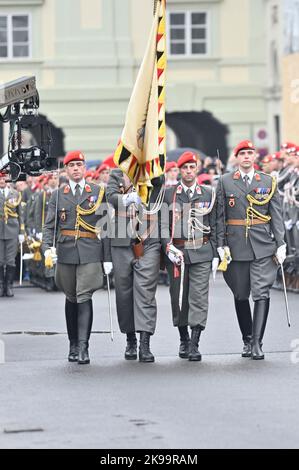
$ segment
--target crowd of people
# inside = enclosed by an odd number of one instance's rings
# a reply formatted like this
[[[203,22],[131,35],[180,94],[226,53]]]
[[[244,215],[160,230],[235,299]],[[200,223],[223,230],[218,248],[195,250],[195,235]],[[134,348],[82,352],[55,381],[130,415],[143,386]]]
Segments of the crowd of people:
[[[17,255],[20,260],[20,282],[27,280],[49,291],[59,288],[66,295],[65,314],[70,343],[69,362],[89,363],[88,344],[93,318],[92,297],[94,291],[104,286],[106,280],[114,275],[117,312],[120,330],[127,336],[126,360],[137,359],[137,341],[136,332],[140,332],[139,361],[153,363],[154,357],[150,350],[150,336],[154,334],[156,322],[156,304],[155,295],[158,282],[170,285],[171,306],[174,326],[178,328],[180,337],[179,357],[195,361],[202,360],[198,347],[201,332],[205,329],[208,312],[209,277],[212,270],[214,277],[220,263],[225,279],[234,296],[237,316],[244,344],[242,356],[260,360],[264,357],[261,347],[269,309],[269,289],[273,285],[280,288],[281,282],[274,260],[285,265],[287,287],[294,291],[299,291],[299,216],[299,147],[291,143],[282,144],[280,152],[260,158],[252,142],[247,140],[238,143],[225,168],[219,158],[202,157],[194,152],[184,152],[177,161],[166,162],[165,176],[153,185],[147,211],[142,208],[141,199],[129,180],[121,170],[102,163],[94,170],[87,170],[83,152],[68,152],[62,169],[35,177],[28,176],[26,182],[7,183],[7,175],[0,172],[0,296],[12,297]],[[159,198],[168,209],[168,216],[161,217],[161,205],[156,208]],[[252,315],[248,299],[251,293],[255,306]],[[164,255],[161,264],[161,245]],[[259,270],[263,264],[263,277]]]

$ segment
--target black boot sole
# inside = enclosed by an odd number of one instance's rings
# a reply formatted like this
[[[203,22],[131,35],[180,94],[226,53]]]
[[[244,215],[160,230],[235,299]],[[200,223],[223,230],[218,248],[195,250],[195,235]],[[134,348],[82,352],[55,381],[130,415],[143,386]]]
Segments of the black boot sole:
[[[78,361],[80,360],[77,361],[79,365],[83,365],[90,364],[90,360],[82,361]]]
[[[243,353],[242,352],[241,357],[246,358],[251,358],[251,353]]]
[[[196,356],[192,357],[192,356],[190,357],[189,355],[188,359],[189,361],[194,362],[199,362],[203,359],[202,358],[201,356],[197,356],[196,358]]]
[[[188,359],[189,357],[189,353],[179,353],[179,357],[182,359]]]
[[[137,360],[137,353],[136,355],[128,356],[124,355],[126,356],[124,356],[125,360],[131,361],[133,360]]]
[[[68,362],[69,362],[73,363],[78,362],[78,357],[77,359],[73,358],[68,358]]]
[[[139,362],[146,363],[151,363],[155,362],[155,358],[154,357],[152,358],[140,358],[139,356]]]
[[[265,356],[264,355],[262,356],[251,356],[252,360],[264,360]]]

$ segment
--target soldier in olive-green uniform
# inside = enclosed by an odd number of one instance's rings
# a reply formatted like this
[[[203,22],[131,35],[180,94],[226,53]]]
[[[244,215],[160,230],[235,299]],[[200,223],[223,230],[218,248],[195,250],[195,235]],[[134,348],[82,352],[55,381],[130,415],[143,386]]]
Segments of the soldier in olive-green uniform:
[[[24,226],[22,213],[21,194],[6,184],[7,175],[4,173],[0,173],[0,297],[4,296],[11,297],[14,295],[13,290],[13,284],[15,269],[15,260],[18,249],[18,242],[23,243],[24,239]]]
[[[104,188],[91,183],[87,185],[84,178],[86,168],[84,155],[78,150],[67,154],[64,160],[65,167],[69,178],[69,184],[53,192],[49,205],[47,218],[43,230],[43,250],[47,261],[52,257],[55,262],[56,251],[53,247],[57,239],[57,252],[56,285],[65,293],[66,299],[65,309],[67,329],[70,342],[69,361],[87,365],[90,361],[88,352],[89,340],[91,332],[93,316],[92,295],[102,284],[102,264],[104,260],[104,270],[106,275],[113,269],[110,260],[110,245],[109,238],[105,236],[105,222],[107,223]],[[54,231],[57,217],[57,234]]]
[[[286,246],[284,240],[284,228],[280,200],[276,185],[276,179],[270,176],[255,170],[253,165],[256,157],[255,149],[253,143],[247,140],[239,143],[233,151],[240,168],[235,172],[223,175],[220,180],[217,192],[218,207],[217,222],[218,251],[222,261],[224,259],[225,245],[229,247],[232,260],[224,274],[224,278],[234,295],[236,311],[244,342],[243,357],[252,357],[252,359],[264,359],[261,347],[269,310],[270,294],[270,289],[275,280],[277,272],[277,265],[274,256],[280,264],[284,261],[286,254]],[[254,311],[252,320],[249,299],[250,291],[254,302]]]
[[[41,191],[37,193],[31,208],[34,228],[34,238],[41,243],[42,240],[42,232],[47,216],[49,204],[51,196],[55,189],[57,189],[59,182],[59,176],[57,172],[53,172],[45,175],[43,184],[45,185]],[[33,262],[36,266],[36,278],[33,280],[38,283],[41,287],[46,289],[47,291],[51,291],[55,289],[55,280],[54,282],[55,271],[55,267],[49,268],[45,267],[43,259],[41,262]]]
[[[144,362],[154,362],[154,357],[150,350],[150,336],[154,334],[156,325],[157,311],[155,296],[157,287],[160,262],[160,251],[161,247],[159,231],[158,214],[145,214],[138,195],[120,169],[114,169],[111,173],[107,188],[107,200],[114,210],[111,227],[111,248],[115,279],[116,304],[119,325],[121,332],[127,335],[127,345],[125,353],[125,360],[132,360],[137,359],[137,341],[135,332],[140,332],[139,361]],[[150,201],[155,202],[161,186],[157,178],[157,185],[153,189]],[[138,223],[135,208],[138,212]],[[140,248],[140,254],[136,253]]]
[[[180,338],[179,357],[186,358],[190,361],[201,361],[201,355],[198,349],[201,333],[206,327],[208,312],[209,279],[212,267],[215,273],[218,266],[219,260],[217,250],[215,188],[197,184],[197,156],[191,152],[185,152],[179,157],[178,164],[182,178],[180,183],[166,190],[162,216],[162,228],[161,235],[162,245],[166,254],[165,260],[170,279],[170,292],[174,327],[178,327]],[[182,265],[184,270],[183,286],[181,285]],[[181,309],[179,303],[180,294],[182,298],[182,304]],[[189,335],[188,325],[191,329],[191,343]],[[169,213],[163,213],[168,209]]]

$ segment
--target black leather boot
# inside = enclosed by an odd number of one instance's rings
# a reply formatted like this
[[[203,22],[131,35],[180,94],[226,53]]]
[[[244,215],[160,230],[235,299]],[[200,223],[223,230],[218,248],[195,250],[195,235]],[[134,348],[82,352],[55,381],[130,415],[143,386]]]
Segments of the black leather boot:
[[[184,359],[188,359],[190,350],[190,338],[188,330],[188,326],[182,326],[178,328],[180,336],[180,338],[179,357]]]
[[[1,265],[0,268],[0,297],[6,296],[5,295],[5,281],[4,270],[4,266]]]
[[[6,268],[5,282],[6,286],[6,296],[8,297],[12,297],[14,296],[13,287],[14,276],[15,270],[15,268],[16,267],[7,265]]]
[[[189,361],[201,361],[201,355],[198,349],[200,336],[201,334],[202,329],[200,325],[196,325],[195,327],[192,327],[191,339],[189,356],[188,357]]]
[[[137,340],[135,332],[129,332],[131,333],[127,333],[127,344],[124,357],[125,357],[126,360],[136,360],[137,358]]]
[[[251,357],[252,322],[252,318],[250,304],[248,299],[243,300],[239,300],[234,298],[237,317],[239,325],[242,335],[243,342],[244,344],[242,353],[242,357]]]
[[[262,341],[267,321],[270,303],[270,299],[263,299],[255,302],[254,308],[253,319],[252,342],[252,347],[251,356],[253,360],[260,360],[264,359],[264,354],[262,350]]]
[[[155,360],[154,355],[151,353],[150,348],[150,333],[141,331],[143,332],[140,332],[140,336],[139,355],[139,361],[142,362],[154,362]]]
[[[93,310],[92,301],[91,299],[83,303],[78,303],[78,337],[79,345],[78,364],[90,364],[89,351],[88,353],[89,341],[92,327],[93,315]]]
[[[78,307],[77,303],[71,303],[66,297],[65,306],[65,313],[67,329],[68,336],[70,344],[69,349],[68,362],[78,362]]]

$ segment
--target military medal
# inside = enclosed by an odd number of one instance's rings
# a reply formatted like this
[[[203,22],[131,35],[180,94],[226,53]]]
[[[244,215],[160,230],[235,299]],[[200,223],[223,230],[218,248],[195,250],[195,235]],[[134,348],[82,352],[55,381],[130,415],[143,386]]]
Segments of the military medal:
[[[66,212],[64,208],[61,210],[60,219],[63,223],[64,222],[66,221]]]
[[[262,200],[267,198],[270,193],[271,190],[268,188],[255,188],[254,191],[256,193],[255,198],[258,200]]]
[[[89,208],[95,207],[94,206],[95,202],[95,198],[94,196],[90,196],[88,200],[89,200]]]
[[[231,195],[229,201],[229,203],[228,203],[231,208],[235,207],[235,200],[234,195]]]
[[[176,224],[181,218],[181,212],[179,208],[178,210],[177,206],[174,210],[174,218]]]

